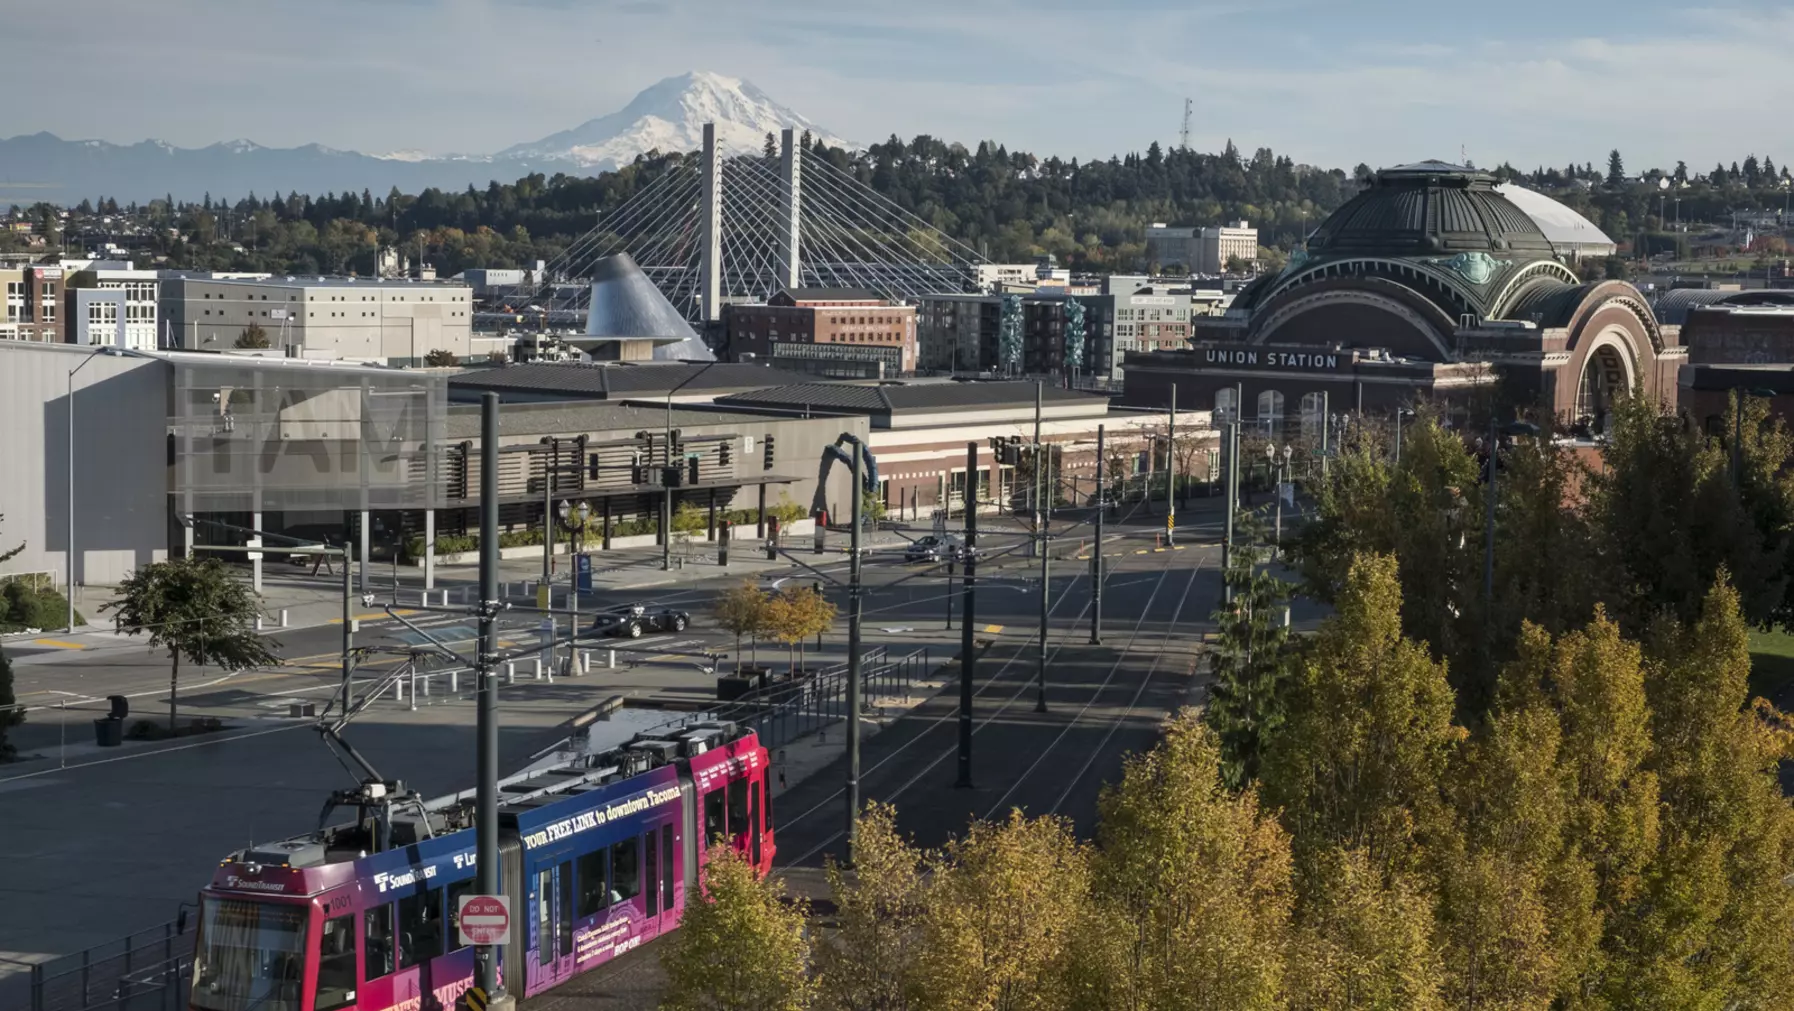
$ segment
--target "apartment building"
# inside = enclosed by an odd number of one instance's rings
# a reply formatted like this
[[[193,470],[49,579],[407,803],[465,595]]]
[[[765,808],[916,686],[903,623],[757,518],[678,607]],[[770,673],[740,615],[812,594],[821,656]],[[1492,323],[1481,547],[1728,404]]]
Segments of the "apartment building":
[[[1073,295],[1063,292],[1043,291],[1019,296],[1022,312],[1022,373],[1030,375],[1062,374],[1069,370],[1084,376],[1119,379],[1120,353],[1116,345],[1116,298],[1111,295]],[[923,296],[918,305],[918,354],[921,368],[928,371],[991,373],[1004,371],[999,351],[1003,296],[942,294]],[[1066,341],[1068,304],[1075,300],[1085,308],[1085,344],[1082,361],[1072,365]]]
[[[83,345],[101,344],[136,350],[154,350],[162,346],[159,331],[157,270],[136,269],[132,261],[76,259],[64,258],[60,265],[64,273],[65,332],[68,342]]]
[[[1149,278],[1138,275],[1113,275],[1105,280],[1105,293],[1114,299],[1114,341],[1118,355],[1131,351],[1177,350],[1187,348],[1191,333],[1192,294],[1187,286],[1177,287],[1153,283]],[[1121,378],[1117,370],[1113,377]]]
[[[64,340],[63,324],[60,313],[63,284],[63,269],[55,266],[26,265],[12,268],[0,267],[0,292],[4,292],[4,309],[0,319],[0,340],[19,340],[37,342],[60,342]]]

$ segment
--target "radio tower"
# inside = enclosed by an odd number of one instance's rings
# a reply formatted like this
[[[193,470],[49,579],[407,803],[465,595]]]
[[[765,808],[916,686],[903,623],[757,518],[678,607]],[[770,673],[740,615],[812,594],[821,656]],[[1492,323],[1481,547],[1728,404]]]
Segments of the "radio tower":
[[[1185,151],[1189,150],[1193,103],[1192,98],[1186,98],[1181,130],[1180,135],[1180,148]]]

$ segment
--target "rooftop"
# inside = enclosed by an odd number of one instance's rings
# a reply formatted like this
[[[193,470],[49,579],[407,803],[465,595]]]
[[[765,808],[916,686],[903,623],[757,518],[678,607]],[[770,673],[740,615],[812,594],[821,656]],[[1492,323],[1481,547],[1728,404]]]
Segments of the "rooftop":
[[[527,436],[614,431],[630,434],[645,429],[660,430],[669,423],[666,408],[636,403],[580,403],[507,404],[499,413],[500,436]],[[444,440],[451,442],[480,437],[481,409],[476,405],[462,404],[450,406],[447,416]],[[707,410],[675,407],[670,415],[673,427],[692,427],[741,424],[746,412]]]
[[[450,390],[485,391],[565,395],[571,399],[619,399],[627,397],[665,395],[675,390],[682,395],[743,391],[803,382],[805,374],[745,363],[656,362],[652,363],[533,363],[468,369],[450,378]]]
[[[787,409],[816,409],[849,413],[881,414],[954,410],[1001,409],[1033,405],[1038,388],[1043,403],[1058,406],[1081,403],[1106,408],[1107,397],[1024,381],[994,382],[950,382],[862,385],[811,382],[770,388],[719,398],[717,403]]]
[[[175,277],[164,277],[165,280],[193,280],[221,284],[232,284],[250,286],[292,287],[433,288],[468,289],[469,285],[463,281],[450,279],[421,280],[409,278],[373,278],[285,275],[271,275],[259,278],[232,277],[190,276],[183,275]]]
[[[856,288],[794,287],[783,289],[780,293],[798,302],[861,301],[884,301],[884,297],[878,293],[868,289]]]

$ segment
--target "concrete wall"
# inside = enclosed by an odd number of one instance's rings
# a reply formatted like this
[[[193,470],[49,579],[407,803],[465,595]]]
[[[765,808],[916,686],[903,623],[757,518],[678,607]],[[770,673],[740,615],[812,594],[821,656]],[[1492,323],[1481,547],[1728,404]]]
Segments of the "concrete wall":
[[[67,550],[69,370],[81,367],[75,378],[75,582],[110,586],[141,565],[165,558],[168,540],[166,434],[169,366],[155,359],[111,356],[75,346],[0,343],[0,478],[0,553],[24,543],[23,553],[0,564],[0,575],[49,571],[61,586]]]

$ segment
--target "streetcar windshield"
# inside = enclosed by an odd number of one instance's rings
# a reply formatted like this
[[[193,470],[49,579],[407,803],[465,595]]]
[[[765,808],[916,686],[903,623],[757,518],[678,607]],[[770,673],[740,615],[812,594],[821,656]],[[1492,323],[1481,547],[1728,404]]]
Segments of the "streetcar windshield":
[[[204,901],[198,944],[194,957],[191,1005],[207,1011],[300,1011],[303,976],[307,906],[207,897]]]

